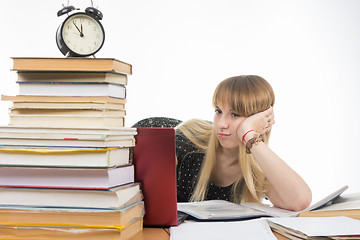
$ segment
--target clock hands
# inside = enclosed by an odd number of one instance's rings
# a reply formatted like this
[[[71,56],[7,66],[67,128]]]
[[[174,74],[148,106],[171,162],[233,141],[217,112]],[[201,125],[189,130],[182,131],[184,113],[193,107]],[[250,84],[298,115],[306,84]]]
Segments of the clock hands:
[[[79,32],[80,33],[81,33],[80,29],[78,27],[75,22],[74,20],[73,23],[76,28]]]
[[[80,37],[83,37],[84,35],[82,31],[82,23],[81,26],[81,30],[79,29],[74,20],[73,23],[76,28],[79,32],[80,33]]]

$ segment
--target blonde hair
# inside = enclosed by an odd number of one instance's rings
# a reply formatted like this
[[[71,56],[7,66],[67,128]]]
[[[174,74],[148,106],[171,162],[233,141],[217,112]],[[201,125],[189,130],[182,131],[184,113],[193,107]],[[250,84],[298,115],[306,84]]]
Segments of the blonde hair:
[[[213,97],[213,107],[218,106],[219,103],[226,104],[235,112],[246,117],[265,110],[274,105],[275,99],[274,93],[269,83],[264,79],[255,75],[241,75],[223,80],[216,88]],[[191,141],[205,152],[205,157],[196,186],[192,195],[189,201],[200,201],[204,200],[206,196],[211,174],[216,160],[216,151],[221,147],[215,133],[211,122],[197,119],[193,119],[183,123],[177,127]],[[239,150],[239,162],[241,169],[243,178],[236,181],[232,187],[231,201],[238,203],[245,202],[260,202],[267,188],[268,183],[263,172],[251,154],[246,154],[246,150],[244,145],[240,143]],[[270,133],[268,133],[264,137],[267,144]],[[241,184],[244,180],[245,185]]]

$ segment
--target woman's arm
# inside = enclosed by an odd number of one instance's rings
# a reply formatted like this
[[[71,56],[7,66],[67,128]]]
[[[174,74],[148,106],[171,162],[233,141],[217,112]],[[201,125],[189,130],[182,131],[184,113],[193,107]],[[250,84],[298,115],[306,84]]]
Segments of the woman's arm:
[[[295,211],[299,211],[304,209],[310,205],[312,196],[311,190],[303,179],[281,159],[263,142],[258,143],[253,145],[250,151],[271,184],[271,189],[268,189],[267,196],[274,205],[278,207]],[[247,143],[252,138],[257,136],[257,134],[263,134],[265,131],[270,130],[272,123],[274,123],[273,117],[274,117],[272,108],[254,115],[248,118],[241,123],[238,130],[238,135],[241,140],[244,134],[251,129],[256,130],[247,134],[246,134],[244,139]]]
[[[274,205],[278,207],[295,211],[301,211],[310,205],[311,201],[311,190],[302,178],[282,160],[264,143],[261,142],[251,148],[251,152],[271,184],[271,189],[267,192],[267,196]]]

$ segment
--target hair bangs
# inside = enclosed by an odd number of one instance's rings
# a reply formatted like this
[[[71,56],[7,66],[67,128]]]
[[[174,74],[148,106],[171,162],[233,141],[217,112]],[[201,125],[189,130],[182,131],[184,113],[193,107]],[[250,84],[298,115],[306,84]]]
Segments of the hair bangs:
[[[241,75],[243,76],[234,77],[226,79],[219,84],[215,90],[213,97],[213,102],[214,108],[220,104],[229,106],[230,110],[235,112],[240,115],[247,117],[259,112],[263,111],[274,105],[274,94],[272,89],[270,85],[262,78],[258,76],[252,75]]]

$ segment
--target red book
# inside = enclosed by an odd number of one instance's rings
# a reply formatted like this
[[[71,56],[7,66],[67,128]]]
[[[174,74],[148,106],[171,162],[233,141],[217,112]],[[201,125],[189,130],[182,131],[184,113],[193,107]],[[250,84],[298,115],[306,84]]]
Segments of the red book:
[[[177,226],[177,202],[176,177],[175,132],[173,128],[137,128],[138,134],[135,136],[136,140],[136,144],[134,148],[133,160],[136,170],[135,175],[136,182],[141,182],[142,190],[144,196],[145,208],[144,225],[151,226]]]

